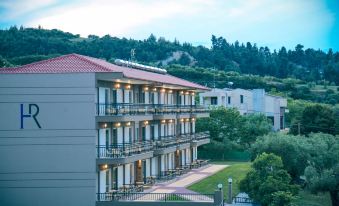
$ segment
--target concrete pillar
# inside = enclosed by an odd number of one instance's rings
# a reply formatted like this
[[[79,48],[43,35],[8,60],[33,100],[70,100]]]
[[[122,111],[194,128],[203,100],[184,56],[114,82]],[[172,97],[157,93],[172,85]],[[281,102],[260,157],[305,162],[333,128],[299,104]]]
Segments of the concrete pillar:
[[[223,202],[223,191],[222,189],[220,190],[215,190],[214,197],[214,205],[217,206],[224,205],[222,204]]]

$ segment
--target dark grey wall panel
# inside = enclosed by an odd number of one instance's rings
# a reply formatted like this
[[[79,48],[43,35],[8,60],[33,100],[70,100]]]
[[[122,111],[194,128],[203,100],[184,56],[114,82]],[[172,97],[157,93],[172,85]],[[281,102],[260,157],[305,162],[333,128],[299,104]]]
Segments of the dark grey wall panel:
[[[0,75],[0,205],[33,205],[47,205],[51,206],[68,205],[95,206],[96,164],[96,143],[95,116],[96,110],[95,103],[96,99],[95,74],[23,74],[13,75]],[[35,117],[41,127],[40,129],[32,116],[23,118],[23,125],[21,125],[21,115],[31,115],[36,113],[36,107],[32,106],[31,114],[29,114],[29,103],[38,105],[40,113]],[[21,113],[21,104],[23,104],[23,113]]]

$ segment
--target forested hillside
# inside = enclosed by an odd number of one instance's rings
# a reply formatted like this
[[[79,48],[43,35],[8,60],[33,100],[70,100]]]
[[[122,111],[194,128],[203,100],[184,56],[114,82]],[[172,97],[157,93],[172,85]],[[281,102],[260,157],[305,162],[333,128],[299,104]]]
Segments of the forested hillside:
[[[339,53],[331,50],[325,51],[310,49],[304,49],[302,45],[296,45],[295,50],[287,50],[283,47],[277,51],[272,51],[266,47],[260,47],[254,44],[248,42],[244,44],[238,42],[230,43],[225,38],[212,36],[211,40],[212,46],[210,49],[202,46],[193,46],[189,43],[180,43],[176,40],[172,42],[161,37],[157,38],[153,35],[144,40],[137,40],[113,37],[107,35],[100,38],[94,35],[89,35],[88,38],[81,38],[77,35],[56,30],[52,30],[12,27],[7,30],[0,30],[0,55],[10,63],[15,64],[23,64],[35,60],[43,59],[44,56],[60,54],[75,53],[101,58],[108,60],[115,58],[129,59],[131,49],[135,49],[135,61],[160,64],[169,57],[176,51],[181,51],[179,57],[170,63],[176,63],[207,68],[214,68],[225,71],[235,71],[247,74],[268,75],[281,78],[292,77],[303,80],[310,81],[324,80],[339,84]]]
[[[137,40],[107,36],[100,37],[91,34],[86,38],[58,30],[49,30],[38,28],[11,27],[7,30],[0,30],[0,67],[6,67],[25,64],[65,54],[76,53],[104,59],[111,61],[117,58],[126,59],[131,59],[131,50],[134,49],[133,61],[150,64],[155,66],[164,67],[172,74],[210,87],[226,88],[230,81],[234,83],[233,87],[238,87],[247,89],[256,88],[263,88],[272,93],[277,93],[297,99],[309,100],[322,103],[335,104],[339,102],[339,97],[336,85],[339,85],[339,52],[304,49],[302,45],[297,45],[294,50],[287,50],[283,47],[278,51],[271,51],[266,47],[259,47],[255,44],[250,43],[242,44],[238,42],[231,43],[222,37],[211,36],[211,48],[200,46],[193,46],[189,43],[181,43],[176,40],[169,41],[162,37],[156,38],[153,34],[144,40]]]

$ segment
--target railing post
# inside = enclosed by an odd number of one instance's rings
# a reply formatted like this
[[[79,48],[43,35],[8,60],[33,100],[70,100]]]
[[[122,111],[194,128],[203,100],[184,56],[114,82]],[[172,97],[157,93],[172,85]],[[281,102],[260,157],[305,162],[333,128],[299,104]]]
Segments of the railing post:
[[[214,199],[214,204],[215,206],[219,206],[222,205],[223,201],[223,191],[222,189],[220,190],[215,190]]]

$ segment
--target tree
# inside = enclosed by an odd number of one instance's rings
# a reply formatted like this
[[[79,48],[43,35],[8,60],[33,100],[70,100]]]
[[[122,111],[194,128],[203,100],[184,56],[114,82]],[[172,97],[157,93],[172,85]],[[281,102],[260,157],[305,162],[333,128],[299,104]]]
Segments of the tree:
[[[306,138],[301,136],[296,136],[278,133],[272,133],[262,137],[259,137],[255,143],[252,146],[250,150],[251,152],[251,157],[253,161],[259,154],[265,153],[272,153],[276,155],[281,157],[284,167],[295,181],[298,181],[303,174],[305,169],[308,164],[309,155],[308,151],[309,149],[309,145]]]
[[[268,119],[265,115],[261,114],[251,114],[243,116],[244,120],[244,122],[242,125],[242,135],[240,141],[243,146],[248,147],[256,141],[257,137],[259,137],[268,134],[271,130],[272,132],[272,126]]]
[[[240,114],[236,109],[232,108],[219,107],[217,108],[212,108],[209,118],[198,119],[196,125],[196,131],[203,131],[207,130],[210,131],[210,135],[213,140],[227,144],[228,148],[230,144],[234,147],[243,148],[248,148],[251,143],[255,142],[256,138],[263,135],[268,134],[271,130],[271,125],[265,115],[257,114],[253,114],[242,116]]]
[[[282,161],[280,157],[272,154],[263,153],[257,157],[254,161],[252,165],[252,169],[240,183],[240,190],[246,192],[254,201],[259,202],[264,206],[271,205],[278,205],[283,202],[285,206],[289,204],[298,191],[298,186],[291,184],[291,178],[289,174],[284,170]]]
[[[0,55],[0,68],[7,67],[11,67],[14,65],[12,64]]]
[[[236,109],[228,109],[224,107],[219,107],[217,108],[212,108],[210,114],[210,118],[202,119],[198,120],[196,125],[197,131],[203,130],[202,131],[206,130],[206,129],[210,131],[211,139],[221,142],[228,141],[230,140],[235,142],[239,142],[241,138],[242,133],[239,128],[242,124],[244,120],[240,114]]]
[[[331,134],[335,134],[339,132],[337,131],[336,130],[335,125],[336,121],[334,115],[333,110],[327,106],[323,106],[318,104],[315,105],[307,106],[303,112],[302,115],[300,122],[301,126],[301,134],[305,134],[307,135],[312,132],[316,133],[317,132],[322,132]]]
[[[316,193],[319,192],[329,192],[331,197],[332,205],[335,206],[339,205],[339,136],[334,136],[326,134],[311,134],[310,138],[312,145],[313,150],[309,162],[310,162],[309,166],[305,169],[305,173],[307,188]]]

